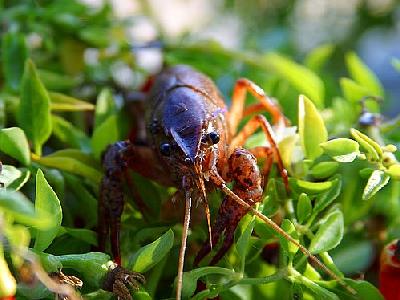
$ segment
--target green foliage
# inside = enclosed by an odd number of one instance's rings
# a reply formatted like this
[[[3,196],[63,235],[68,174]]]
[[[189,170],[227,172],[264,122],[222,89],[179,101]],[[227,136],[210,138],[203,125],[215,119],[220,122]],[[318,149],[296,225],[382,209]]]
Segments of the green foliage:
[[[382,224],[380,230],[392,238],[398,233],[400,210],[400,165],[397,153],[399,118],[364,127],[358,125],[362,97],[387,95],[377,77],[355,53],[349,52],[342,58],[335,45],[323,45],[313,50],[300,62],[292,58],[296,54],[282,55],[279,50],[271,53],[229,50],[214,42],[176,44],[164,39],[163,58],[167,64],[187,63],[211,76],[225,95],[230,95],[234,79],[244,75],[264,88],[267,94],[276,98],[293,127],[275,133],[283,163],[288,172],[289,186],[288,190],[274,167],[270,170],[262,200],[255,208],[278,223],[285,232],[316,255],[334,273],[357,292],[356,297],[304,257],[297,246],[283,238],[257,217],[246,214],[236,228],[234,244],[217,266],[207,266],[208,256],[197,269],[192,266],[194,256],[208,238],[208,232],[201,205],[193,211],[188,243],[182,293],[184,298],[199,299],[218,297],[226,299],[383,299],[372,281],[347,279],[351,275],[365,273],[368,279],[377,272],[373,264],[379,254],[374,247],[383,241],[372,228],[377,223]],[[96,10],[74,0],[1,3],[0,17],[7,32],[1,36],[0,69],[0,184],[0,297],[16,294],[21,299],[54,299],[45,281],[30,286],[17,281],[28,259],[38,262],[46,272],[57,272],[62,269],[84,281],[80,292],[86,299],[112,299],[111,294],[101,289],[105,277],[114,265],[108,254],[91,250],[96,246],[97,202],[100,196],[99,186],[102,178],[101,155],[110,143],[132,137],[131,127],[141,127],[142,112],[135,101],[125,101],[132,90],[140,90],[140,83],[128,88],[116,81],[114,70],[120,64],[130,68],[138,81],[150,75],[142,68],[125,32],[132,20],[115,20],[108,4]],[[141,290],[133,294],[133,299],[171,299],[176,273],[182,228],[180,211],[183,201],[170,201],[177,189],[163,186],[135,173],[131,173],[135,186],[126,185],[126,201],[121,227],[122,264],[131,270],[145,273],[146,281]],[[223,195],[218,192],[208,196],[212,221],[215,220]],[[247,148],[268,145],[263,132],[257,132],[245,143]],[[338,78],[330,60],[338,56],[349,77]],[[366,102],[367,113],[379,113],[381,102]],[[89,51],[95,51],[95,63],[86,61]],[[32,36],[40,36],[41,45],[32,45]],[[148,208],[135,202],[139,193]],[[212,254],[222,245],[219,240]],[[392,64],[398,69],[398,58]],[[138,161],[146,168],[147,162]]]

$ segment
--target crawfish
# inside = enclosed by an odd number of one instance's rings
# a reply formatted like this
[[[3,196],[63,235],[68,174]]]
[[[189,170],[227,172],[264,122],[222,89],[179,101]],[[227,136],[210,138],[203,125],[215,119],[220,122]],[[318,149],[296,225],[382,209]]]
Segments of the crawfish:
[[[219,91],[209,78],[187,66],[180,65],[164,70],[155,77],[145,99],[145,112],[146,134],[144,141],[121,141],[110,146],[104,155],[103,162],[105,173],[101,186],[99,210],[99,248],[104,249],[106,237],[110,231],[112,253],[116,261],[120,263],[119,233],[121,216],[124,204],[122,186],[127,170],[131,169],[140,174],[165,186],[175,186],[183,194],[185,201],[185,211],[181,247],[179,257],[176,296],[179,300],[181,296],[183,270],[192,199],[202,203],[205,208],[210,235],[195,260],[195,265],[210,252],[212,245],[217,243],[222,233],[225,232],[225,239],[220,250],[211,261],[213,265],[223,256],[232,244],[234,231],[241,218],[249,211],[261,218],[287,239],[296,244],[307,256],[313,257],[308,251],[272,221],[253,208],[254,204],[260,201],[263,193],[263,181],[275,160],[286,187],[288,178],[279,153],[275,137],[270,124],[261,113],[254,116],[238,132],[238,125],[244,115],[265,110],[271,114],[273,123],[280,128],[286,126],[286,120],[278,105],[264,94],[263,90],[248,79],[239,79],[235,84],[230,111],[228,110]],[[220,189],[225,195],[217,219],[210,230],[209,212],[206,193],[213,189]],[[258,128],[262,129],[269,143],[268,147],[258,147],[248,150],[242,148],[246,141]],[[259,103],[248,107],[244,107],[247,92],[251,93]],[[265,158],[264,166],[260,173],[256,158]],[[127,274],[137,280],[144,280],[139,274]],[[113,289],[113,285],[121,288],[121,282],[109,285],[108,289]],[[332,275],[315,257],[314,261]],[[232,181],[234,185],[232,190],[225,184]]]

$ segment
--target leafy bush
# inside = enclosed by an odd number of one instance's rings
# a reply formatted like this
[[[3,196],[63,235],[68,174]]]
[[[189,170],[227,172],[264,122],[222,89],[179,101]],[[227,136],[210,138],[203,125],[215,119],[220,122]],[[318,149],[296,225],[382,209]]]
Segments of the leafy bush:
[[[195,251],[208,238],[205,220],[195,220],[188,241],[189,248],[185,267],[183,297],[195,299],[220,296],[225,299],[351,299],[382,299],[374,284],[372,265],[383,243],[397,237],[400,211],[399,194],[400,165],[396,158],[400,137],[398,133],[399,120],[379,121],[379,102],[367,101],[364,111],[359,100],[370,96],[386,98],[381,83],[355,53],[349,53],[344,57],[349,76],[331,84],[332,74],[324,67],[334,51],[333,45],[326,45],[311,52],[301,63],[277,53],[252,53],[227,50],[214,43],[205,43],[166,44],[163,50],[166,64],[189,64],[211,76],[227,94],[238,74],[251,78],[277,99],[293,125],[287,132],[278,134],[280,152],[290,176],[290,194],[286,193],[281,179],[275,173],[270,176],[259,211],[277,221],[283,229],[321,259],[324,264],[359,295],[354,296],[307,260],[297,248],[280,237],[256,217],[248,215],[241,221],[235,233],[235,244],[216,267],[191,268]],[[57,1],[44,1],[41,6],[23,1],[7,6],[0,12],[2,25],[8,30],[1,36],[0,147],[2,166],[0,196],[0,297],[16,294],[19,299],[45,299],[54,297],[42,273],[42,268],[48,273],[60,271],[79,277],[84,282],[80,292],[88,299],[109,299],[111,294],[100,289],[111,258],[107,254],[93,251],[96,245],[97,201],[102,173],[100,158],[108,144],[127,138],[133,120],[119,99],[130,92],[114,78],[113,65],[122,63],[144,78],[147,74],[137,66],[136,59],[124,34],[124,24],[114,20],[109,5],[95,12],[74,0]],[[146,216],[140,213],[128,195],[122,225],[122,258],[126,268],[145,273],[147,283],[134,295],[134,299],[167,298],[172,296],[182,229],[181,216],[165,213],[172,204],[180,208],[180,203],[170,204],[175,189],[162,187],[136,174],[132,174],[138,190],[150,210]],[[221,192],[210,194],[211,213],[215,216],[222,198]],[[262,145],[266,142],[262,133],[256,133],[248,142],[247,147]],[[97,52],[97,64],[87,64],[84,54],[93,49]],[[271,262],[271,250],[278,242],[280,247],[276,263]],[[349,279],[358,273],[366,273],[366,281]],[[196,290],[199,278],[207,287],[202,291]],[[39,39],[39,45],[33,44],[32,39]],[[34,275],[42,282],[35,282]]]

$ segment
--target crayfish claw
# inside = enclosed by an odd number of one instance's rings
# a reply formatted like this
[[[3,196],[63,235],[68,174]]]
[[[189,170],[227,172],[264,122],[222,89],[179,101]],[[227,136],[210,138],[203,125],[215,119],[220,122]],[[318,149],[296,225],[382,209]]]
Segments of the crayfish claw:
[[[103,289],[111,292],[116,295],[119,299],[126,300],[132,300],[132,297],[130,293],[130,289],[135,291],[139,290],[140,285],[145,284],[145,277],[141,274],[137,272],[133,272],[125,269],[118,265],[111,269],[107,274],[103,284]]]

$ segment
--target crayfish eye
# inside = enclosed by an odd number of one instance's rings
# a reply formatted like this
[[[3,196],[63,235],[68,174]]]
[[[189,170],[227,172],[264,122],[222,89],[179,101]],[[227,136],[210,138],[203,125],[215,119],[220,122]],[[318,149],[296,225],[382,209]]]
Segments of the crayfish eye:
[[[160,145],[160,150],[161,154],[165,156],[169,156],[171,153],[171,145],[168,143],[164,143]]]
[[[216,144],[220,141],[220,137],[218,133],[216,132],[210,132],[208,135],[209,140],[213,143],[211,144]]]

